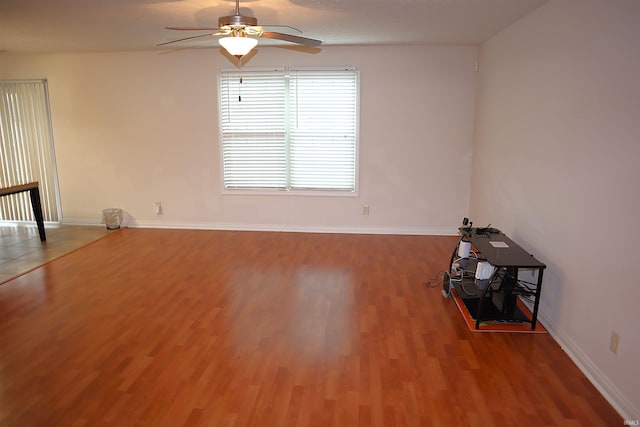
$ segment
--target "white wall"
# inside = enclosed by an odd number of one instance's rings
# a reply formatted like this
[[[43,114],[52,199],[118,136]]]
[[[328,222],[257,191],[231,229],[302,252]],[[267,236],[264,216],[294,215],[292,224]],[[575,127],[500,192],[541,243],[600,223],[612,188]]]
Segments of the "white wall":
[[[0,55],[0,79],[48,78],[64,222],[98,222],[102,208],[119,207],[126,211],[130,223],[137,226],[322,230],[451,234],[468,210],[474,113],[477,47],[323,47],[321,53],[311,54],[276,48],[261,48],[245,67],[354,65],[361,71],[360,167],[358,197],[222,195],[218,132],[217,70],[234,66],[216,49],[197,50],[21,56]],[[162,201],[165,215],[155,216],[155,201]],[[365,217],[361,206],[370,204],[370,215]]]
[[[640,419],[640,369],[638,363],[640,351],[640,282],[636,273],[636,248],[640,239],[640,190],[640,2],[633,0],[552,0],[481,46],[476,129],[473,164],[470,214],[476,224],[493,223],[548,265],[545,275],[541,309],[545,323],[571,355],[626,418]],[[617,356],[608,350],[612,329],[620,333],[620,344]]]

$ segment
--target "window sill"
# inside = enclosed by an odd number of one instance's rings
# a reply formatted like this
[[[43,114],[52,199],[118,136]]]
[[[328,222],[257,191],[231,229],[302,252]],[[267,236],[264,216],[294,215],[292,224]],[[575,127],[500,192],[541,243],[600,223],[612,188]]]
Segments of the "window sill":
[[[222,195],[245,196],[289,196],[322,197],[358,197],[359,195],[358,191],[318,190],[296,190],[274,189],[223,189],[221,193]]]

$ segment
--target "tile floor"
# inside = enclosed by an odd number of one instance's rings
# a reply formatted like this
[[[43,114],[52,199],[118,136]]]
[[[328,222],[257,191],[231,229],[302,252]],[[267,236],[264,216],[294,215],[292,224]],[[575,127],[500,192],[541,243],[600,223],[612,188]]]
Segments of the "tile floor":
[[[40,242],[38,230],[35,224],[0,223],[0,284],[56,258],[106,235],[110,232],[103,226],[59,225],[46,226],[47,242]]]

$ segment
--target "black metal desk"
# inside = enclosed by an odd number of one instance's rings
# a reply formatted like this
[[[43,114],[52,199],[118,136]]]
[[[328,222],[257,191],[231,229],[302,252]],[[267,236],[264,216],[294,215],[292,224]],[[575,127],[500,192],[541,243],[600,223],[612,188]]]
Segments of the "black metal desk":
[[[40,239],[42,242],[46,241],[46,236],[42,211],[41,202],[39,191],[39,182],[33,182],[25,184],[1,188],[0,189],[0,196],[4,196],[26,191],[29,191],[32,208],[37,225]]]
[[[468,241],[479,253],[479,257],[496,267],[496,271],[489,280],[489,284],[483,289],[478,304],[476,316],[476,329],[478,329],[483,318],[483,311],[487,302],[487,294],[497,292],[501,295],[502,303],[499,311],[503,316],[502,320],[507,321],[512,320],[517,301],[519,295],[533,296],[533,311],[530,319],[531,329],[535,330],[542,286],[543,274],[546,265],[535,258],[499,230],[492,228],[474,228],[460,227],[461,236],[456,246],[455,253],[461,241]],[[521,285],[518,279],[518,269],[530,269],[537,270],[537,283],[534,289]]]

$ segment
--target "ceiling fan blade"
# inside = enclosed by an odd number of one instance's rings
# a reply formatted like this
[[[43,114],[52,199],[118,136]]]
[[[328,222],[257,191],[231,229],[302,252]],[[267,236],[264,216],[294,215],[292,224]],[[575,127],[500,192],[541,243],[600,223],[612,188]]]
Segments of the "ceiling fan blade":
[[[312,47],[319,46],[323,43],[319,40],[317,40],[304,37],[275,32],[264,32],[260,34],[260,37],[275,39],[286,41]]]
[[[210,33],[206,33],[208,34],[204,34],[183,38],[157,44],[156,46],[162,46],[180,42],[199,38],[221,35],[222,34]]]
[[[173,30],[192,31],[215,31],[219,30],[219,28],[207,27],[165,27],[165,29]]]
[[[261,24],[260,27],[265,28],[285,28],[301,34],[303,33],[303,31],[295,27],[287,25],[269,24]]]

